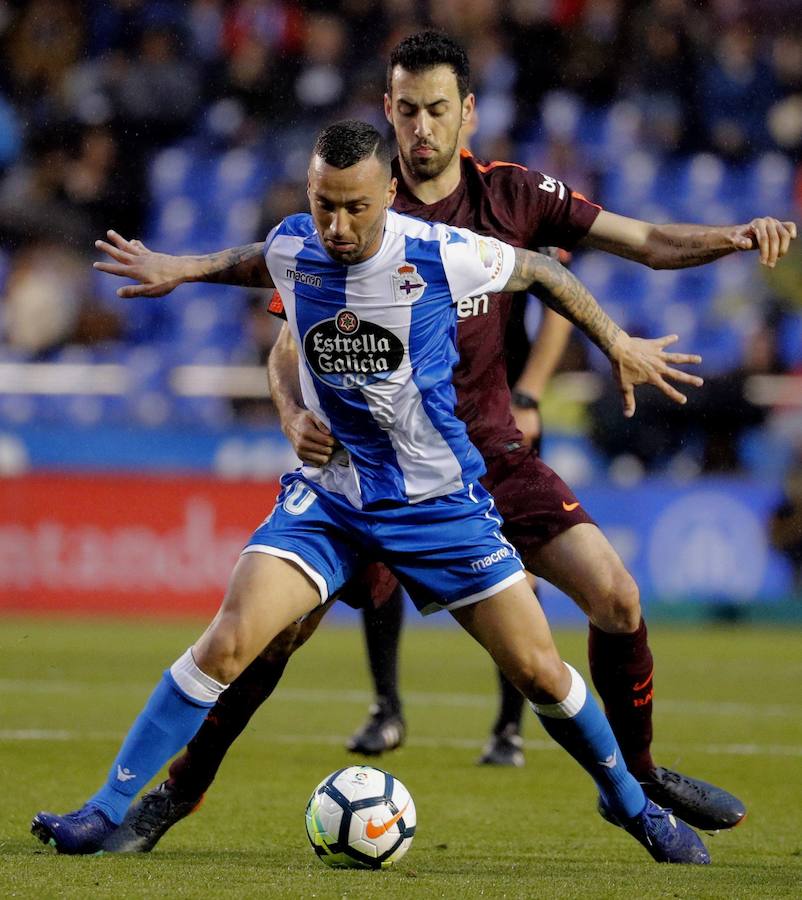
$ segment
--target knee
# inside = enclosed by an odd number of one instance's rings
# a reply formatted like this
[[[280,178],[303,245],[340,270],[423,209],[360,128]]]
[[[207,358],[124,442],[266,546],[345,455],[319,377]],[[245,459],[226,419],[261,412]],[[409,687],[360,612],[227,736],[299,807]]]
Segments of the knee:
[[[505,669],[504,673],[510,682],[529,700],[536,703],[553,703],[563,698],[567,691],[565,685],[567,677],[566,668],[557,653],[544,655],[536,654],[515,660],[511,668]]]
[[[220,615],[201,641],[193,649],[193,655],[198,666],[203,672],[220,683],[226,685],[231,684],[241,673],[251,660],[247,657],[247,642],[240,623],[235,619]]]
[[[603,581],[589,599],[590,618],[594,625],[609,633],[631,633],[638,628],[641,617],[639,590],[635,581],[622,564],[617,563],[606,572]]]

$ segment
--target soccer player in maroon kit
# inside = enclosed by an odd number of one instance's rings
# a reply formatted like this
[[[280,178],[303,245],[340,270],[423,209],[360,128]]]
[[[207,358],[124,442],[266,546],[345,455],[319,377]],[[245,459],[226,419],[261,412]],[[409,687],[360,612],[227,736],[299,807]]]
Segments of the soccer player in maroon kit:
[[[459,305],[458,342],[461,360],[454,372],[459,414],[488,466],[483,483],[492,493],[505,522],[504,531],[531,571],[549,580],[574,599],[590,618],[589,656],[592,677],[630,770],[642,781],[646,794],[697,828],[732,828],[746,813],[741,802],[724,790],[655,765],[651,757],[653,664],[636,585],[616,553],[565,483],[526,446],[512,416],[503,342],[512,300],[509,295],[463,299]],[[426,219],[470,228],[522,247],[557,246],[568,249],[580,242],[660,268],[700,265],[737,250],[759,249],[762,261],[773,266],[796,234],[793,224],[758,218],[747,225],[718,228],[682,225],[655,226],[607,213],[555,179],[510,163],[482,163],[459,149],[460,128],[473,114],[474,97],[468,93],[468,62],[463,50],[443,35],[428,33],[410,36],[393,51],[388,69],[387,116],[395,128],[400,154],[394,165],[399,187],[394,209]],[[109,850],[149,851],[170,826],[192,811],[212,781],[227,749],[279,681],[291,653],[313,632],[325,606],[298,625],[291,626],[226,690],[183,755],[174,760],[168,781],[147,793],[130,809]],[[333,441],[323,425],[298,403],[297,367],[292,344],[282,336],[270,357],[271,390],[287,434],[302,461],[322,466],[332,455]],[[349,585],[349,597],[361,599],[368,593],[380,605],[394,589],[393,577],[380,566],[370,566],[363,585]],[[634,397],[624,395],[625,415],[634,414]],[[280,298],[274,297],[272,311],[280,312]],[[135,296],[139,289],[126,288],[124,295]],[[231,283],[223,272],[218,280]]]

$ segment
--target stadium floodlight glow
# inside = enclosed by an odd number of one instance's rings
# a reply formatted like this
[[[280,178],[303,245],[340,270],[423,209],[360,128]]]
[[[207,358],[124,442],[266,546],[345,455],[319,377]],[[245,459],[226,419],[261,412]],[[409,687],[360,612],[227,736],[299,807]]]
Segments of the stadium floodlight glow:
[[[269,397],[269,391],[264,367],[251,366],[183,365],[175,367],[170,374],[170,385],[175,394],[182,396],[217,396],[237,398]]]
[[[0,363],[0,394],[63,395],[67,394],[117,396],[127,394],[129,387],[129,374],[125,366],[116,364],[31,363]]]

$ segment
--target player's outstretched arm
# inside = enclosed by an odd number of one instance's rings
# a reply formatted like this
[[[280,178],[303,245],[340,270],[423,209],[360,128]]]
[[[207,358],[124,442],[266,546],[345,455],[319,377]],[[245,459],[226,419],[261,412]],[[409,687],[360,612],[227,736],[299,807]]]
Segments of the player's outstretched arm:
[[[97,270],[140,283],[119,288],[116,293],[121,297],[157,297],[165,295],[181,284],[191,282],[211,282],[258,288],[273,287],[263,255],[264,243],[260,242],[200,256],[178,256],[151,251],[140,240],[127,240],[113,231],[107,231],[108,241],[99,240],[95,242],[96,248],[107,254],[111,261],[100,261],[93,264]]]
[[[736,251],[759,251],[761,263],[773,268],[787,252],[791,241],[797,238],[797,230],[795,222],[782,222],[771,217],[756,218],[747,224],[728,226],[712,226],[689,224],[672,224],[658,225],[602,211],[581,243],[585,246],[594,247],[644,264],[656,269],[671,269],[689,267],[705,264]]]
[[[336,443],[325,424],[303,405],[298,372],[298,350],[288,325],[285,323],[268,357],[267,368],[271,397],[279,415],[282,429],[297,455],[304,463],[315,466],[322,466],[329,462]]]
[[[664,348],[678,340],[676,334],[654,339],[633,338],[620,328],[604,311],[595,299],[576,277],[558,262],[536,252],[515,248],[515,268],[503,290],[513,292],[533,290],[553,309],[562,315],[583,331],[609,358],[622,395],[625,416],[631,417],[635,411],[634,388],[640,384],[651,383],[676,403],[685,404],[687,397],[671,385],[667,379],[698,387],[704,382],[701,378],[672,367],[678,364],[698,364],[702,357],[692,354],[667,353]]]

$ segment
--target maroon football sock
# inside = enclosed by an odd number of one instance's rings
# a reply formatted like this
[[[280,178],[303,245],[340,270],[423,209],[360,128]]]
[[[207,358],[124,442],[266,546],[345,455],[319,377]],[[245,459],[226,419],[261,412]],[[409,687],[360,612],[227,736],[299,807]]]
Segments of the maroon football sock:
[[[643,779],[654,765],[651,755],[653,692],[653,657],[649,647],[646,624],[642,618],[638,628],[634,633],[620,634],[607,633],[590,623],[588,645],[590,669],[593,682],[604,703],[606,714],[628,767],[635,777]]]
[[[400,715],[403,710],[398,688],[398,658],[401,632],[404,614],[404,602],[401,590],[398,587],[378,609],[371,604],[366,605],[363,610],[364,633],[370,670],[375,688],[377,702],[386,715]]]
[[[523,708],[525,700],[523,696],[506,678],[500,670],[498,670],[500,693],[500,704],[498,716],[493,728],[493,734],[499,735],[511,728],[516,732],[520,734]]]
[[[174,760],[169,769],[169,783],[182,798],[191,799],[199,798],[210,786],[228,749],[245,727],[256,710],[272,693],[279,681],[287,664],[288,657],[276,661],[257,657],[221,695],[214,707],[210,710],[200,729],[181,755]]]

